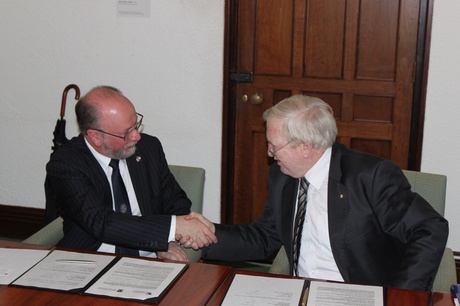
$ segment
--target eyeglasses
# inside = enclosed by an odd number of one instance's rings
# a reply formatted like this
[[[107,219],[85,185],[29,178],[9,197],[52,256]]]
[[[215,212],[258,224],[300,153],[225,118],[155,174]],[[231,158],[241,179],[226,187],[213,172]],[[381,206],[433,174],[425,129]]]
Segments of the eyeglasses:
[[[139,113],[136,113],[137,116],[140,117],[136,124],[133,128],[126,132],[124,136],[122,136],[114,134],[104,131],[100,129],[96,129],[94,128],[93,130],[115,137],[125,140],[134,130],[139,130],[142,124],[143,119],[143,115]]]
[[[276,152],[280,150],[295,140],[293,139],[290,140],[290,141],[283,145],[277,148],[273,147],[274,146],[270,143],[267,144],[267,150],[270,154],[274,156]]]

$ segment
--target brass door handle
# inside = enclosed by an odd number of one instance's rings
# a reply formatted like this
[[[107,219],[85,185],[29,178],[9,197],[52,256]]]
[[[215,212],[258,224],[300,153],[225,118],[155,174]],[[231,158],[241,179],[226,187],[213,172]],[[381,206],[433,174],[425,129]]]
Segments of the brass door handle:
[[[263,102],[263,98],[261,94],[257,93],[255,93],[255,94],[251,96],[251,104],[256,105],[258,105],[262,103]]]
[[[254,105],[258,105],[262,103],[263,102],[263,98],[261,94],[257,93],[256,93],[250,97],[250,103]],[[241,98],[242,101],[246,103],[248,100],[248,96],[247,94],[243,94]]]

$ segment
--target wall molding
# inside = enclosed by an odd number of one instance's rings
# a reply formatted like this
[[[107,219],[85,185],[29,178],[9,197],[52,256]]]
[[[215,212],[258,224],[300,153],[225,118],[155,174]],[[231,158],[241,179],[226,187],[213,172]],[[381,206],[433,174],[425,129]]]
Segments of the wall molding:
[[[457,283],[460,283],[460,252],[455,251],[452,253],[454,253],[456,268],[457,279]]]

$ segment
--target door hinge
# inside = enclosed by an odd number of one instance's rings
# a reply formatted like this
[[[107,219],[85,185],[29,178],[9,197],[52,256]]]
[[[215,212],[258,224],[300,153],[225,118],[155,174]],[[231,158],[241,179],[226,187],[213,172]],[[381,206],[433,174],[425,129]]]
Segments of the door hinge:
[[[230,74],[230,80],[235,82],[246,83],[252,83],[253,81],[253,72],[251,71],[231,71]]]

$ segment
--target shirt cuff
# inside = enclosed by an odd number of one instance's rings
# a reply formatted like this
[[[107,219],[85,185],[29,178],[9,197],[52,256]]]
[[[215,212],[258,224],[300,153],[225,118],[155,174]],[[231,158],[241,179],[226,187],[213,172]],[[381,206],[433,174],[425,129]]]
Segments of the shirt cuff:
[[[169,235],[168,242],[175,241],[176,241],[175,237],[176,227],[176,217],[177,216],[173,215],[171,217],[171,222]]]

